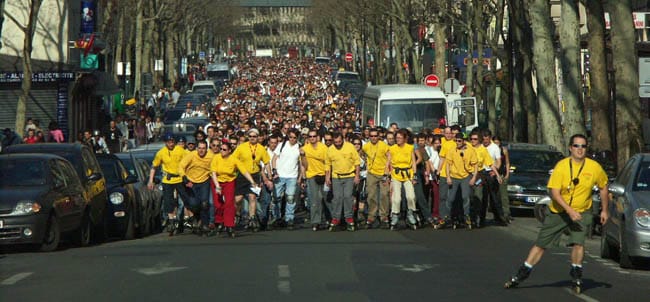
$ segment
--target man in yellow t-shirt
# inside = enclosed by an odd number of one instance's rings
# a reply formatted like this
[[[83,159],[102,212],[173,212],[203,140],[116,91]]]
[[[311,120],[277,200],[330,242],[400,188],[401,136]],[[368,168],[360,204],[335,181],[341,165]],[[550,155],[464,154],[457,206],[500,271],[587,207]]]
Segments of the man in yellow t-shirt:
[[[553,170],[547,186],[551,193],[550,214],[546,217],[540,230],[536,242],[530,250],[525,262],[521,265],[517,273],[506,282],[505,287],[508,288],[516,286],[528,277],[534,265],[540,261],[546,249],[559,244],[559,240],[564,231],[569,229],[569,243],[572,247],[570,272],[576,292],[580,292],[582,284],[582,263],[584,255],[584,242],[593,220],[592,211],[592,190],[595,184],[599,189],[602,209],[600,215],[600,221],[604,226],[609,217],[608,208],[608,197],[607,176],[600,164],[586,156],[587,150],[587,138],[581,134],[571,136],[569,146],[570,156],[559,161]]]
[[[471,195],[470,181],[477,172],[477,163],[478,161],[475,149],[468,145],[460,132],[455,135],[456,148],[447,153],[445,161],[447,166],[447,175],[446,177],[447,183],[450,187],[449,194],[447,201],[447,209],[451,210],[455,201],[456,193],[460,187],[461,193],[464,221],[467,227],[471,229],[472,225],[471,218],[469,214],[470,206],[470,193]],[[448,217],[444,219],[448,221]]]
[[[360,158],[358,152],[351,143],[344,141],[343,136],[340,132],[332,132],[333,145],[328,148],[325,164],[326,179],[324,183],[331,188],[333,195],[331,209],[332,219],[329,226],[329,231],[335,231],[340,221],[341,213],[343,210],[343,216],[346,222],[348,231],[355,231],[353,212],[354,199],[353,194],[354,185],[360,183]]]
[[[446,160],[446,155],[457,146],[454,139],[454,134],[451,127],[445,127],[443,133],[444,135],[441,139],[441,148],[439,154],[440,159],[438,167],[434,167],[440,179],[442,180],[439,185],[439,214],[442,219],[438,220],[434,228],[438,229],[446,227],[444,217],[448,217],[450,214],[450,210],[447,206],[447,201],[449,197],[449,190],[450,186],[446,184],[445,180],[447,175]]]
[[[213,153],[208,151],[208,145],[205,140],[199,141],[195,151],[188,154],[182,159],[179,165],[179,175],[181,176],[186,187],[194,193],[188,201],[187,207],[193,214],[194,221],[193,225],[198,226],[198,218],[200,214],[201,226],[201,234],[207,234],[210,230],[208,226],[209,222],[210,204],[210,165],[213,157]]]
[[[268,187],[273,187],[272,181],[267,178],[267,176],[271,166],[269,163],[271,159],[268,154],[265,147],[259,143],[259,131],[254,128],[248,131],[248,141],[239,145],[232,154],[237,159],[241,161],[258,185],[262,183]],[[256,232],[259,228],[259,223],[256,216],[256,208],[257,195],[250,190],[250,186],[243,175],[239,174],[235,182],[235,200],[238,205],[242,201],[245,195],[247,195],[249,204],[249,228]],[[265,169],[269,169],[266,173],[260,173],[261,169],[260,163],[264,164]]]
[[[148,183],[148,188],[152,191],[154,184],[154,178],[155,172],[158,167],[162,167],[163,206],[164,210],[167,214],[167,220],[165,221],[170,237],[176,231],[181,234],[183,230],[183,217],[182,212],[178,220],[176,212],[178,204],[177,200],[174,196],[174,190],[184,200],[189,200],[190,197],[182,183],[182,177],[180,176],[179,167],[180,162],[186,154],[186,150],[176,144],[174,136],[170,134],[166,134],[163,138],[165,142],[165,146],[158,151],[154,157]]]
[[[508,226],[504,218],[500,201],[497,198],[496,192],[490,184],[492,177],[490,173],[495,173],[495,180],[501,181],[494,161],[487,148],[481,142],[481,133],[473,130],[470,134],[470,142],[477,154],[477,168],[478,172],[472,178],[469,184],[473,191],[473,196],[478,203],[472,205],[472,219],[476,226],[480,228],[485,225],[488,203],[488,199],[491,198],[494,205],[495,223],[501,226]]]
[[[307,192],[310,203],[310,219],[313,231],[317,231],[323,221],[323,207],[325,192],[323,192],[323,187],[325,183],[325,163],[328,149],[324,144],[320,142],[320,138],[316,129],[311,129],[308,133],[308,137],[306,143],[300,150],[301,161],[305,174],[302,178],[306,179],[307,187]]]
[[[388,145],[379,139],[379,134],[377,128],[372,128],[369,133],[369,142],[363,145],[362,149],[366,156],[368,174],[366,180],[367,197],[369,206],[368,217],[364,227],[369,228],[373,225],[378,211],[382,227],[387,228],[389,225],[389,218],[388,214],[389,208],[389,189],[388,182],[389,173],[386,169],[388,158]]]

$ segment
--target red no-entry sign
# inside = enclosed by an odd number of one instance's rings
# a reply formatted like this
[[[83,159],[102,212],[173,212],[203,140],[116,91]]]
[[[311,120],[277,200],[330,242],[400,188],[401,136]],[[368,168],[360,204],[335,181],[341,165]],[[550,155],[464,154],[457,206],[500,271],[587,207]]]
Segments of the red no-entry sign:
[[[345,61],[348,62],[352,62],[353,58],[353,54],[348,52],[348,53],[345,54]]]
[[[430,74],[425,77],[424,82],[426,86],[434,87],[438,87],[439,85],[439,77],[434,74]]]

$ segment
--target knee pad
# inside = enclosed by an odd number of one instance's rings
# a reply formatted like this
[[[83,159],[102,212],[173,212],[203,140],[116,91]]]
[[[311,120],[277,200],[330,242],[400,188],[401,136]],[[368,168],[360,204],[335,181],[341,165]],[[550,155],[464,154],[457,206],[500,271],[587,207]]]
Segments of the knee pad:
[[[287,194],[286,199],[287,204],[293,204],[295,203],[294,198],[294,196],[292,195],[288,195]]]

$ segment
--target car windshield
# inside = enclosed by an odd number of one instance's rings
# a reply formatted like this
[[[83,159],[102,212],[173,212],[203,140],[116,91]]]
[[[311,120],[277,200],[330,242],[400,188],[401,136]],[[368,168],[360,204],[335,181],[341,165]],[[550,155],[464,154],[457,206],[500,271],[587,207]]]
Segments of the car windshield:
[[[636,179],[633,186],[633,191],[650,191],[650,161],[643,161],[639,166],[639,168]]]
[[[533,173],[549,173],[549,171],[553,169],[557,162],[563,158],[561,153],[555,151],[533,150],[520,150],[514,149],[509,152],[511,168],[516,172]]]
[[[2,159],[0,162],[0,182],[0,187],[23,186],[33,186],[44,185],[46,182],[46,173],[45,164],[42,159]]]
[[[359,80],[359,75],[355,73],[339,73],[337,77],[338,80]]]
[[[100,165],[107,183],[112,184],[119,184],[123,181],[119,174],[118,171],[116,163],[113,161],[108,161],[100,160]]]
[[[126,158],[121,160],[124,166],[130,174],[135,175],[137,175],[134,164],[134,161],[129,158]]]
[[[401,127],[409,127],[416,132],[421,129],[426,125],[432,125],[437,122],[439,117],[445,116],[445,107],[442,99],[420,99],[416,100],[385,100],[381,101],[380,118],[380,125],[387,128],[391,123],[395,122]]]

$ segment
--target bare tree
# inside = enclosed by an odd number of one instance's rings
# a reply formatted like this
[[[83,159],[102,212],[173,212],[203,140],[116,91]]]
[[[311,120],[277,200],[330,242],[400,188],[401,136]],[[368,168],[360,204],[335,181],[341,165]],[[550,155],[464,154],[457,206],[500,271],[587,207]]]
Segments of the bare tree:
[[[617,161],[619,172],[623,167],[625,162],[634,154],[642,151],[642,145],[640,111],[638,73],[638,65],[635,47],[635,30],[633,25],[631,0],[621,0],[616,3],[608,2],[608,10],[610,14],[612,23],[611,36],[615,80],[616,128]]]
[[[581,90],[580,55],[579,17],[577,0],[562,0],[561,5],[561,22],[559,23],[560,53],[560,57],[563,86],[561,94],[565,109],[563,113],[564,127],[568,135],[579,134],[586,134],[586,130],[584,124],[584,107],[580,96]]]
[[[555,70],[555,55],[553,39],[555,30],[550,17],[550,3],[546,0],[531,0],[529,4],[529,12],[531,21],[533,37],[533,59],[535,66],[538,91],[537,98],[540,110],[539,115],[541,124],[545,126],[541,128],[543,142],[554,146],[559,150],[564,150],[563,136],[560,126],[560,118],[558,104],[558,97],[557,84]]]
[[[14,16],[5,13],[8,19],[15,23],[18,28],[23,32],[24,36],[22,54],[22,62],[23,78],[21,84],[21,94],[18,100],[16,110],[16,117],[15,130],[19,135],[23,135],[25,123],[26,105],[30,92],[32,84],[32,76],[33,72],[31,59],[33,46],[33,39],[36,27],[38,16],[42,2],[42,0],[30,0],[24,4],[24,10],[29,14],[25,23],[21,22]]]

